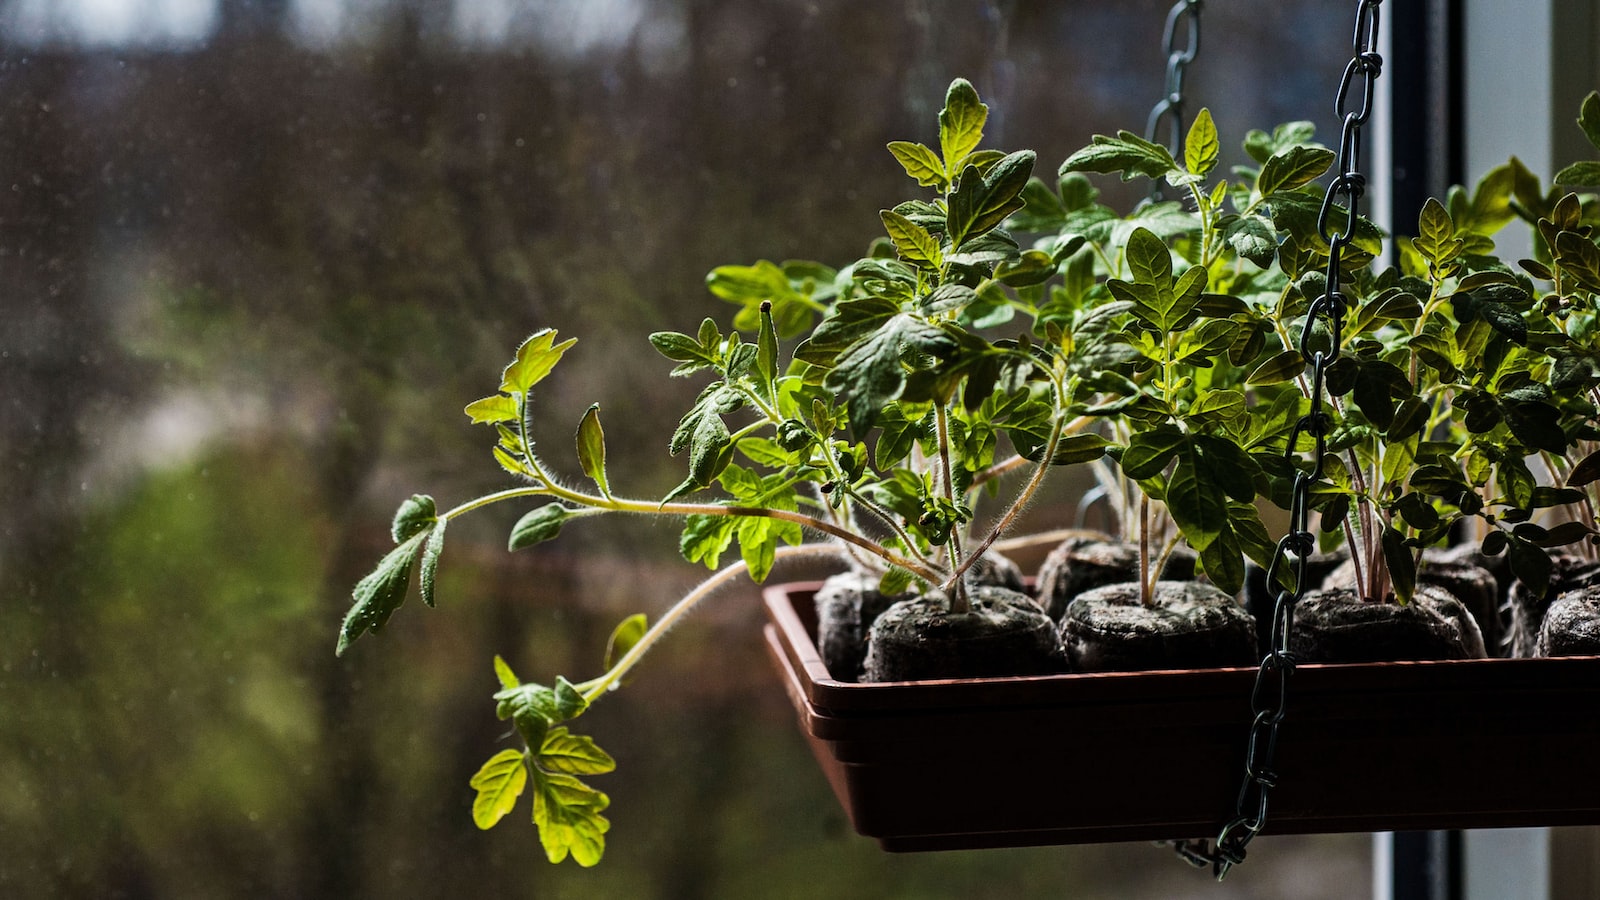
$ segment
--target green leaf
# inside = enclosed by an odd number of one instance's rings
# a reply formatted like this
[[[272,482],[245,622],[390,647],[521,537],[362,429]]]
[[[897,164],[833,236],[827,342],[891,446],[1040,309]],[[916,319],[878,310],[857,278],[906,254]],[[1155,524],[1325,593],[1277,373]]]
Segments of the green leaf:
[[[1600,451],[1596,451],[1589,454],[1575,464],[1569,474],[1566,483],[1569,487],[1582,487],[1600,479]]]
[[[537,736],[528,742],[533,746],[540,745],[549,726],[575,718],[587,709],[588,703],[570,682],[559,675],[553,687],[530,683],[504,689],[492,695],[497,702],[496,714],[501,720],[512,719],[527,738],[531,733]]]
[[[949,86],[944,107],[939,114],[940,145],[944,163],[944,171],[952,174],[961,170],[966,159],[982,140],[988,109],[970,83],[964,79],[957,78]]]
[[[1568,165],[1557,172],[1552,183],[1565,187],[1600,186],[1600,161],[1581,161]]]
[[[1149,430],[1133,434],[1120,459],[1120,465],[1126,477],[1140,481],[1159,475],[1186,444],[1187,439],[1184,433],[1173,424],[1161,424]]]
[[[402,542],[415,535],[432,527],[437,520],[435,501],[430,496],[418,494],[409,498],[400,505],[392,521],[391,534],[396,543]]]
[[[355,640],[368,631],[377,632],[403,603],[408,589],[411,571],[418,549],[430,532],[423,530],[412,534],[382,558],[373,571],[359,581],[353,592],[353,603],[344,620],[335,654],[342,655]]]
[[[557,537],[564,522],[573,517],[573,513],[557,502],[552,502],[529,512],[520,518],[511,530],[508,541],[508,550],[516,551]]]
[[[903,215],[892,210],[880,210],[880,217],[902,260],[929,268],[937,269],[943,264],[943,257],[939,240],[925,228]]]
[[[435,606],[435,592],[436,574],[439,558],[442,552],[448,519],[439,518],[427,539],[421,552],[419,578],[420,596],[425,605],[431,608]]]
[[[609,806],[609,798],[571,775],[535,771],[533,820],[539,831],[541,842],[551,863],[560,863],[570,855],[580,866],[591,867],[599,862],[605,850],[605,835],[611,824],[601,813]]]
[[[1122,181],[1128,181],[1139,175],[1154,179],[1164,177],[1168,172],[1179,168],[1168,149],[1161,145],[1148,141],[1128,131],[1119,131],[1116,138],[1095,134],[1090,145],[1071,154],[1060,168],[1059,173],[1062,177],[1072,172],[1121,173]]]
[[[952,247],[959,248],[969,239],[985,234],[1003,222],[1007,216],[1023,207],[1022,192],[1029,180],[1035,160],[1034,151],[1019,151],[1007,155],[984,173],[969,165],[961,174],[948,200],[947,233]]]
[[[1295,146],[1277,153],[1265,162],[1257,179],[1256,188],[1264,198],[1306,185],[1324,173],[1335,159],[1335,153],[1324,148],[1305,146]]]
[[[614,770],[616,765],[614,759],[604,751],[589,737],[570,734],[566,727],[556,727],[548,732],[537,755],[538,766],[546,771],[575,775],[603,774]]]
[[[1306,361],[1297,349],[1289,349],[1281,352],[1263,362],[1250,373],[1245,381],[1252,385],[1264,385],[1280,383],[1291,380],[1305,373],[1307,365]]]
[[[1051,465],[1069,465],[1096,460],[1105,455],[1105,449],[1109,444],[1103,437],[1089,432],[1070,435],[1064,435],[1058,439],[1055,453],[1050,462]],[[1045,447],[1045,440],[1041,440],[1036,444],[1031,444],[1025,448],[1019,447],[1019,452],[1026,458],[1036,462],[1042,458]],[[1022,432],[1011,431],[1014,443]]]
[[[1257,215],[1240,216],[1228,224],[1224,233],[1226,242],[1238,255],[1263,268],[1270,265],[1277,251],[1278,244],[1276,232],[1269,221]]]
[[[599,404],[591,404],[581,421],[576,436],[577,452],[580,464],[585,474],[596,483],[602,495],[610,498],[610,493],[606,471],[606,453],[603,430],[599,417]]]
[[[494,658],[494,668],[497,678],[503,689],[509,690],[518,687],[521,683],[506,661],[497,654]]]
[[[556,331],[552,329],[543,329],[530,337],[518,348],[515,360],[504,370],[500,390],[510,394],[527,394],[530,388],[548,375],[567,349],[576,343],[576,339],[569,339],[559,344],[555,343]]]
[[[1202,108],[1196,116],[1188,132],[1184,147],[1186,168],[1189,173],[1198,176],[1206,176],[1215,168],[1220,157],[1220,145],[1216,128],[1208,108]]]
[[[938,188],[943,190],[948,183],[948,177],[938,156],[929,148],[919,143],[896,141],[888,144],[888,149],[909,175],[921,186]]]
[[[478,792],[473,804],[473,819],[478,828],[486,830],[492,827],[512,809],[525,788],[528,772],[523,751],[506,748],[487,760],[469,782],[469,786]]]
[[[464,409],[464,413],[468,416],[473,424],[492,424],[517,421],[519,417],[516,399],[503,394],[496,394],[470,403]]]
[[[1381,544],[1384,558],[1396,596],[1402,604],[1411,602],[1414,595],[1416,582],[1415,561],[1411,549],[1405,546],[1403,534],[1391,527],[1384,527],[1381,536]]]
[[[1582,101],[1580,107],[1580,114],[1577,121],[1591,145],[1600,150],[1600,92],[1592,91]]]
[[[1544,550],[1527,541],[1514,537],[1509,540],[1509,553],[1508,558],[1512,572],[1518,580],[1524,584],[1535,598],[1543,598],[1548,590],[1552,568],[1552,564],[1549,554]]]
[[[1203,393],[1190,405],[1185,418],[1197,424],[1227,424],[1245,413],[1245,398],[1241,392],[1230,390],[1216,390]]]
[[[644,613],[632,615],[623,620],[612,632],[604,655],[603,668],[608,671],[633,648],[648,630],[648,620]]]
[[[836,366],[824,381],[825,387],[836,392],[847,403],[851,427],[856,435],[863,435],[874,423],[879,412],[891,401],[899,397],[905,387],[906,373],[901,360],[909,353],[923,353],[938,357],[946,356],[958,349],[954,338],[939,328],[911,315],[899,314],[890,319],[874,332],[854,344],[838,357]]]
[[[1200,551],[1201,563],[1208,578],[1224,593],[1235,594],[1242,588],[1245,578],[1245,569],[1242,549],[1238,537],[1229,529],[1225,529],[1218,539],[1213,541]]]
[[[1299,144],[1310,143],[1315,133],[1314,123],[1301,120],[1278,125],[1270,135],[1260,130],[1252,130],[1247,133],[1244,143],[1244,149],[1256,163],[1263,164],[1275,154]]]
[[[687,449],[689,453],[690,479],[698,485],[709,485],[731,457],[731,435],[721,416],[743,407],[744,395],[720,382],[713,382],[702,392],[689,412],[683,417],[669,444],[669,452],[674,455]]]
[[[692,515],[685,518],[684,529],[680,538],[680,553],[689,563],[702,562],[711,570],[719,569],[720,555],[731,545],[735,534],[736,521],[731,516],[715,515]]]
[[[757,341],[757,370],[761,377],[763,391],[769,399],[773,398],[776,389],[775,383],[779,374],[778,361],[778,338],[770,304],[763,304],[760,308],[760,324]]]
[[[1226,496],[1212,478],[1200,476],[1189,461],[1181,460],[1167,486],[1165,499],[1173,519],[1191,545],[1202,552],[1228,528],[1228,508]]]

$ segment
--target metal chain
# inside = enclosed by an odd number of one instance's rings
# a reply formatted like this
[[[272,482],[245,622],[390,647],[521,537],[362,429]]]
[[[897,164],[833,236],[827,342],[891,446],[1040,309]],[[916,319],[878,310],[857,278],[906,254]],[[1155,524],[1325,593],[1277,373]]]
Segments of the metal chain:
[[[1318,232],[1328,246],[1327,285],[1322,295],[1308,308],[1298,348],[1310,364],[1310,411],[1294,425],[1285,452],[1292,459],[1303,434],[1315,439],[1312,470],[1297,472],[1291,496],[1289,528],[1276,549],[1265,577],[1269,590],[1276,589],[1269,650],[1260,663],[1251,699],[1254,716],[1246,748],[1244,780],[1238,793],[1234,817],[1224,825],[1210,847],[1204,840],[1175,843],[1175,849],[1185,860],[1199,867],[1210,866],[1219,881],[1246,856],[1246,847],[1267,823],[1270,791],[1278,784],[1274,765],[1280,726],[1286,716],[1290,681],[1296,662],[1289,650],[1296,606],[1306,591],[1307,560],[1316,547],[1309,527],[1309,498],[1312,485],[1323,476],[1329,418],[1324,410],[1325,372],[1339,356],[1346,299],[1341,289],[1343,253],[1353,239],[1366,180],[1360,169],[1360,131],[1372,116],[1375,82],[1381,72],[1382,59],[1377,50],[1380,0],[1360,0],[1354,32],[1354,54],[1343,74],[1336,97],[1336,113],[1343,121],[1335,176],[1327,190],[1318,218]],[[1292,559],[1294,567],[1293,590],[1279,589],[1279,566]],[[1316,323],[1326,320],[1328,347],[1312,347]],[[1330,229],[1331,214],[1342,197],[1346,216],[1339,231]],[[1359,111],[1346,111],[1353,89],[1362,100]]]
[[[1166,60],[1165,95],[1151,108],[1144,136],[1147,141],[1155,142],[1164,121],[1169,123],[1166,147],[1175,159],[1181,159],[1184,136],[1184,80],[1188,66],[1196,59],[1200,44],[1200,16],[1202,0],[1177,0],[1167,15],[1164,33]],[[1153,178],[1149,197],[1152,201],[1161,199],[1160,181]],[[1184,31],[1185,39],[1180,46],[1179,40],[1180,28]]]

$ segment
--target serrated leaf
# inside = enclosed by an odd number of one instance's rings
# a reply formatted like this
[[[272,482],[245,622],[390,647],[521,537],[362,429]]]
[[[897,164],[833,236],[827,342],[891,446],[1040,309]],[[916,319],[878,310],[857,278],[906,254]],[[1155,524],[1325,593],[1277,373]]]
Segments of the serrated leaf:
[[[1257,190],[1265,198],[1306,185],[1324,173],[1335,159],[1335,153],[1324,148],[1305,146],[1295,146],[1277,153],[1264,163],[1256,183]]]
[[[908,352],[923,353],[937,357],[944,356],[958,349],[955,340],[941,329],[912,315],[900,314],[890,319],[875,331],[852,345],[838,357],[835,368],[826,377],[824,385],[847,403],[851,428],[856,435],[863,435],[874,423],[878,414],[888,403],[901,395],[906,383],[906,375],[902,360]]]
[[[343,622],[336,650],[336,655],[342,655],[355,640],[368,631],[377,632],[403,603],[408,589],[411,571],[418,549],[428,535],[429,531],[420,531],[413,534],[383,557],[371,573],[360,580],[353,590],[353,603]]]
[[[530,388],[548,375],[567,349],[576,343],[576,339],[569,339],[558,344],[555,343],[556,333],[555,329],[543,329],[530,337],[517,349],[515,360],[504,369],[500,390],[510,394],[526,395]]]
[[[603,774],[614,770],[616,765],[614,759],[604,751],[589,737],[571,734],[566,727],[556,727],[548,732],[537,755],[537,765],[546,771],[575,775]]]
[[[483,764],[468,784],[478,793],[473,804],[473,819],[478,828],[486,830],[492,827],[512,809],[525,788],[528,773],[523,751],[507,749],[496,754]]]
[[[552,502],[527,513],[513,526],[508,539],[508,549],[513,552],[557,537],[564,522],[573,517],[573,513],[557,502]]]
[[[443,549],[445,532],[449,519],[439,518],[425,542],[420,558],[419,585],[421,599],[425,605],[431,608],[435,606],[435,587],[438,562]]]
[[[496,394],[470,403],[464,408],[464,412],[470,419],[473,424],[495,424],[505,422],[516,422],[519,416],[516,399],[503,394]]]
[[[686,518],[680,540],[680,553],[689,563],[702,562],[711,570],[719,569],[720,556],[732,543],[735,532],[736,523],[730,516],[714,515],[691,515]]]
[[[533,820],[538,829],[541,842],[551,863],[560,863],[570,855],[580,866],[591,867],[599,862],[605,850],[605,835],[611,824],[601,813],[609,806],[609,798],[571,775],[534,771]]]
[[[1220,145],[1216,128],[1208,108],[1202,108],[1196,116],[1189,130],[1184,144],[1185,166],[1189,173],[1196,176],[1206,176],[1215,168],[1220,157]]]
[[[953,248],[961,249],[968,239],[978,237],[989,232],[1024,205],[1021,195],[1030,178],[1035,159],[1034,151],[1020,151],[1006,155],[984,173],[969,165],[962,173],[948,199],[947,234]]]
[[[988,113],[988,107],[982,103],[977,92],[967,80],[958,78],[948,88],[944,107],[939,115],[940,146],[944,164],[944,171],[951,174],[961,171],[966,159],[982,140],[984,127]]]
[[[940,158],[929,148],[919,143],[896,141],[888,144],[888,149],[905,170],[920,186],[944,189],[949,181]]]
[[[901,259],[914,264],[936,269],[942,265],[943,257],[939,240],[925,228],[903,215],[892,210],[880,210],[880,217],[889,236],[893,242]]]

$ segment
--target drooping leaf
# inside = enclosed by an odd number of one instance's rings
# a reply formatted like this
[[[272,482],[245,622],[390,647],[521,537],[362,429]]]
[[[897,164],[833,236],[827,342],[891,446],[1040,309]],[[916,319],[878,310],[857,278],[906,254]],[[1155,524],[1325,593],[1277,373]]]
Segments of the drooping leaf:
[[[1201,475],[1190,462],[1181,459],[1166,487],[1166,502],[1173,519],[1191,545],[1202,551],[1220,536],[1228,526],[1228,507],[1226,495],[1212,479]]]
[[[1307,368],[1306,360],[1297,349],[1287,349],[1264,361],[1247,376],[1246,383],[1253,385],[1264,385],[1275,384],[1291,380],[1305,373]]]
[[[1523,539],[1512,537],[1509,541],[1509,550],[1508,559],[1513,574],[1529,591],[1534,598],[1543,598],[1548,591],[1552,568],[1552,563],[1549,555],[1546,551]]]
[[[394,541],[400,543],[419,533],[431,528],[437,520],[437,512],[435,502],[431,496],[416,494],[407,499],[398,508],[391,524],[391,534]]]
[[[1384,558],[1395,594],[1401,603],[1410,603],[1414,595],[1416,582],[1415,560],[1412,550],[1405,545],[1403,535],[1394,528],[1384,527],[1380,540]]]
[[[469,782],[469,786],[478,792],[473,804],[473,819],[478,828],[486,830],[494,826],[512,809],[525,788],[528,772],[523,751],[506,748],[487,760]]]
[[[685,518],[684,529],[680,538],[680,552],[687,562],[702,562],[711,570],[719,569],[720,555],[731,546],[735,534],[736,522],[732,517],[720,515],[692,515]]]
[[[1569,487],[1582,487],[1600,479],[1600,451],[1596,451],[1586,456],[1573,466],[1566,482]]]
[[[437,567],[443,547],[446,528],[449,520],[441,517],[436,522],[424,545],[420,558],[419,575],[420,598],[430,608],[435,606],[435,588]]]
[[[409,586],[410,575],[418,550],[430,532],[423,530],[412,534],[382,558],[373,571],[359,581],[353,591],[353,603],[344,620],[335,653],[341,656],[355,640],[368,631],[377,632],[403,603]]]
[[[538,829],[541,842],[551,863],[560,863],[570,855],[580,866],[591,867],[599,862],[605,850],[605,835],[611,824],[601,813],[609,806],[609,798],[573,776],[561,773],[547,773],[535,770],[534,775],[534,791],[533,820]]]
[[[513,552],[557,537],[564,522],[573,517],[573,513],[558,502],[552,502],[533,510],[521,517],[511,530],[508,540],[508,549]]]

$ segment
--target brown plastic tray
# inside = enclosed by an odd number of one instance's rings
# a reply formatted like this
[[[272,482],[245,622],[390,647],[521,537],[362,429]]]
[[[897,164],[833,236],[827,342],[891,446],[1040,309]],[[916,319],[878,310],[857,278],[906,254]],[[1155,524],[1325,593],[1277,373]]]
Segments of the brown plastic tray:
[[[766,642],[814,754],[856,830],[895,851],[1157,840],[1211,836],[1230,815],[1241,780],[1254,668],[1093,674],[875,684],[845,683],[830,678],[814,645],[813,583],[766,588]],[[1266,833],[1290,833],[1600,824],[1600,779],[1591,770],[1600,757],[1600,657],[1530,660],[1484,660],[1300,666],[1295,671],[1277,752],[1278,787],[1272,792]]]

